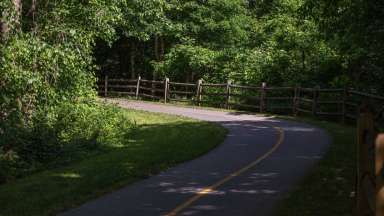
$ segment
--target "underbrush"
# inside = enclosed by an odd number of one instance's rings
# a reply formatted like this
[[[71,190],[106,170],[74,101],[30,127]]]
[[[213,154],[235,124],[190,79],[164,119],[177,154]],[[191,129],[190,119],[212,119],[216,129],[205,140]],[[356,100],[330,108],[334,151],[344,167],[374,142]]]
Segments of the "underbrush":
[[[61,103],[53,107],[46,109],[37,110],[31,119],[30,124],[15,124],[5,128],[0,135],[0,183],[4,183],[46,168],[54,167],[64,165],[76,160],[79,160],[101,151],[106,151],[108,147],[123,145],[122,141],[126,137],[128,132],[134,127],[134,123],[129,120],[125,113],[118,108],[112,106],[100,105],[93,101],[88,102]]]

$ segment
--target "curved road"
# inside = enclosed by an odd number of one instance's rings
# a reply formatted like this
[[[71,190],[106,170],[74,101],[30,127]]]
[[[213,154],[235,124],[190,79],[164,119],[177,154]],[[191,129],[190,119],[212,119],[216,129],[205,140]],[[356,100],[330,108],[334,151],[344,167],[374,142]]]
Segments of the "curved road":
[[[62,216],[154,216],[163,215],[167,216],[180,215],[205,216],[268,216],[273,214],[278,202],[291,190],[306,173],[324,154],[330,142],[330,138],[323,130],[304,124],[267,117],[230,112],[226,112],[189,108],[115,99],[110,101],[124,107],[154,112],[175,114],[219,123],[230,130],[223,144],[202,157],[177,166],[157,175],[133,184],[62,214]]]

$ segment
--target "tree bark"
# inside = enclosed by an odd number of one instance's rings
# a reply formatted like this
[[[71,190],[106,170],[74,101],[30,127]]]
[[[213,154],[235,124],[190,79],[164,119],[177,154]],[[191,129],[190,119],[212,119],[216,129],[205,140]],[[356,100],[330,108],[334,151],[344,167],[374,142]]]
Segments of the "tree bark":
[[[306,61],[305,53],[304,49],[303,51],[302,49],[302,69],[304,73],[306,70],[305,59]]]
[[[129,72],[129,61],[128,54],[127,50],[128,50],[130,46],[128,38],[125,38],[125,37],[121,39],[119,46],[119,50],[120,68],[120,75],[124,77],[127,77]]]
[[[155,35],[154,40],[154,52],[156,61],[160,60],[159,59],[159,39],[158,35]]]
[[[185,74],[185,81],[186,83],[190,83],[190,77],[189,73],[184,71],[183,73]]]
[[[7,39],[10,31],[11,30],[10,27],[7,22],[13,22],[15,25],[15,30],[17,31],[21,30],[21,25],[22,5],[22,0],[12,0],[12,4],[13,8],[11,8],[8,10],[4,10],[0,15],[0,41],[3,42]],[[10,11],[14,11],[15,13],[15,17],[14,17],[10,20],[6,20],[6,18],[10,16]]]
[[[136,49],[135,40],[132,40],[130,50],[131,51],[130,54],[130,61],[131,75],[131,79],[135,79],[136,75],[135,68],[135,57],[136,53],[135,55]]]
[[[31,16],[32,20],[32,32],[36,33],[37,29],[36,15],[37,1],[38,0],[32,0],[31,8],[30,9],[28,13]]]
[[[14,9],[16,13],[16,17],[15,15],[14,20],[16,27],[16,28],[20,29],[21,27],[21,22],[22,6],[22,0],[13,0]]]
[[[160,36],[156,35],[155,34],[154,42],[154,46],[155,58],[157,62],[159,62],[161,57],[161,53],[160,51],[161,47],[160,47],[161,45],[159,47],[159,43],[160,41],[160,45],[161,44],[160,40],[161,42]],[[152,77],[153,80],[157,80],[157,74],[155,70],[153,70]],[[153,89],[157,86],[154,84],[152,84],[152,89]],[[155,91],[152,91],[152,95],[155,95]]]
[[[159,56],[159,60],[162,61],[164,60],[165,48],[164,38],[162,37],[160,37],[160,48],[159,53],[160,51]]]
[[[191,73],[191,82],[194,82],[195,78],[195,72],[193,70]]]
[[[154,42],[154,49],[155,57],[156,61],[159,61],[160,60],[159,51],[159,39],[158,35],[155,35]],[[156,80],[157,76],[156,75],[155,69],[153,72],[153,80]]]
[[[5,17],[5,15],[2,16],[2,21],[1,19],[0,22],[0,42],[6,41],[5,40],[9,31],[9,28],[5,21],[4,19],[3,21],[3,17]]]

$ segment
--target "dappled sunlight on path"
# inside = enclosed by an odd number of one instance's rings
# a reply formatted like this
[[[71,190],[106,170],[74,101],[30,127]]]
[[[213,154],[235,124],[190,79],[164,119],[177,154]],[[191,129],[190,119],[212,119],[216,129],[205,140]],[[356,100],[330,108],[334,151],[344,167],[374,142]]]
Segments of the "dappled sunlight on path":
[[[149,216],[154,215],[198,215],[243,216],[252,215],[265,216],[273,214],[274,207],[297,182],[316,161],[321,158],[330,142],[328,135],[320,129],[308,125],[278,119],[268,116],[181,107],[116,99],[108,101],[123,107],[154,112],[174,114],[218,123],[229,130],[227,137],[224,143],[204,156],[183,164],[140,182],[134,184],[68,212],[62,215],[68,216],[85,215],[114,215],[118,216],[135,215]]]

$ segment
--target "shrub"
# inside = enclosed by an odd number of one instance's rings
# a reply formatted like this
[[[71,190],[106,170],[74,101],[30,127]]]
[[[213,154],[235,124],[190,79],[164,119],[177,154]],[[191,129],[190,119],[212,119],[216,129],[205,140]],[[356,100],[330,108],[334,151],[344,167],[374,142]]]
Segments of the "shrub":
[[[117,108],[110,106],[101,105],[94,101],[88,102],[64,102],[52,107],[36,111],[28,128],[24,128],[23,132],[18,136],[16,145],[9,149],[3,147],[0,153],[0,182],[8,181],[13,179],[41,169],[48,166],[56,166],[68,164],[69,162],[83,158],[91,154],[95,154],[99,151],[106,151],[110,148],[124,146],[129,132],[133,129],[133,125],[125,112]],[[2,134],[2,138],[9,136],[8,131]]]

